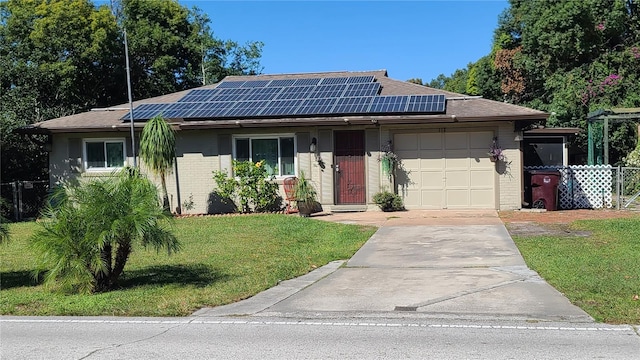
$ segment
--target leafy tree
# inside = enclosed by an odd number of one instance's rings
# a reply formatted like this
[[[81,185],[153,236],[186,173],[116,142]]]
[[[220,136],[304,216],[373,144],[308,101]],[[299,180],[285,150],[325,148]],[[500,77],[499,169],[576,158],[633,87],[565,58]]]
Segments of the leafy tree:
[[[440,89],[444,89],[446,82],[446,81],[448,78],[443,74],[439,74],[437,78],[436,79],[432,79],[428,84],[429,87]]]
[[[37,274],[45,272],[45,285],[71,292],[102,292],[115,289],[129,257],[136,244],[161,250],[166,249],[171,253],[179,250],[179,242],[168,229],[170,217],[158,204],[156,187],[136,170],[124,169],[113,178],[92,180],[60,188],[54,194],[39,223],[40,228],[32,237],[32,244],[40,253]]]
[[[575,140],[577,146],[586,152],[586,119],[588,112],[603,108],[640,106],[640,0],[601,0],[567,1],[542,0],[538,1],[510,0],[510,7],[499,17],[491,53],[448,77],[441,75],[436,83],[444,84],[443,88],[461,93],[463,79],[466,84],[465,92],[469,94],[477,93],[486,98],[506,101],[554,113],[547,123],[551,126],[576,126],[585,130]],[[610,160],[612,164],[621,164],[622,160],[635,146],[636,126],[628,122],[613,122],[610,131]]]
[[[142,131],[140,142],[140,157],[151,171],[160,177],[163,194],[163,208],[169,212],[170,210],[169,200],[166,183],[166,175],[171,173],[175,157],[175,132],[161,115],[159,115],[147,121]]]
[[[412,78],[408,80],[407,81],[407,82],[412,83],[419,85],[424,85],[422,79],[420,78]]]
[[[42,148],[47,139],[42,136],[26,136],[13,133],[15,129],[33,123],[85,111],[95,107],[103,107],[121,104],[127,102],[127,91],[122,31],[112,12],[111,3],[97,6],[90,0],[6,0],[0,2],[0,117],[1,146],[3,153],[1,172],[3,181],[47,179],[47,155]],[[121,8],[119,23],[127,28],[134,99],[150,97],[192,88],[201,85],[206,75],[206,83],[217,81],[226,75],[254,74],[262,71],[259,64],[263,43],[252,42],[242,45],[230,40],[223,41],[214,37],[209,25],[210,19],[196,8],[187,9],[174,0],[113,0],[114,8]]]

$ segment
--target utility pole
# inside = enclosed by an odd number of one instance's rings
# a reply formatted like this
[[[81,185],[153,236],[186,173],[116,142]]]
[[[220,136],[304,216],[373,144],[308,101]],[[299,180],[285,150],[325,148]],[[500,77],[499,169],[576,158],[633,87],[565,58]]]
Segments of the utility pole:
[[[127,86],[129,106],[130,127],[131,145],[133,161],[133,167],[137,169],[137,160],[135,144],[134,110],[133,106],[130,67],[127,34],[126,28],[122,22],[120,8],[121,4],[117,4],[118,0],[111,0],[111,9],[118,26],[122,28],[124,39],[125,57],[127,81]]]

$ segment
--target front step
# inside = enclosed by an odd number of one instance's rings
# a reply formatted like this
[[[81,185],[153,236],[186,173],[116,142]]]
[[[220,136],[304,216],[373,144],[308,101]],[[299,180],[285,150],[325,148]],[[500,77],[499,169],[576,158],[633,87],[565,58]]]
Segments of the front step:
[[[332,205],[330,209],[331,212],[339,213],[346,212],[365,212],[369,209],[367,205]]]

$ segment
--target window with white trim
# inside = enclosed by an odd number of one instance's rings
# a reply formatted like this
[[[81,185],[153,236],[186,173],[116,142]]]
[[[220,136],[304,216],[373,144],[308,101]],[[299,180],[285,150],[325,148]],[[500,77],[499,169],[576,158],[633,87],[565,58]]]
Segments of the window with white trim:
[[[263,161],[268,173],[277,176],[284,176],[295,175],[295,140],[293,135],[280,135],[276,136],[249,136],[241,137],[239,136],[234,138],[234,159],[240,161],[249,161],[256,162]]]
[[[110,170],[124,167],[126,158],[125,149],[125,143],[124,139],[84,139],[84,167],[88,170]]]

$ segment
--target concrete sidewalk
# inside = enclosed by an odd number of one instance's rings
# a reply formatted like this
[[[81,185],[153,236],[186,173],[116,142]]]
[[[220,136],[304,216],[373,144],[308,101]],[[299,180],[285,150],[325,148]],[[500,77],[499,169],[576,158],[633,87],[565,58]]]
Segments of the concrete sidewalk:
[[[495,211],[446,212],[408,211],[401,213],[354,213],[319,216],[318,219],[381,226],[368,242],[347,262],[335,262],[302,277],[287,281],[252,298],[238,303],[216,308],[199,310],[194,316],[256,315],[275,316],[412,316],[424,316],[438,318],[474,318],[553,321],[593,322],[592,318],[579,308],[571,305],[567,299],[526,266],[519,252]]]

